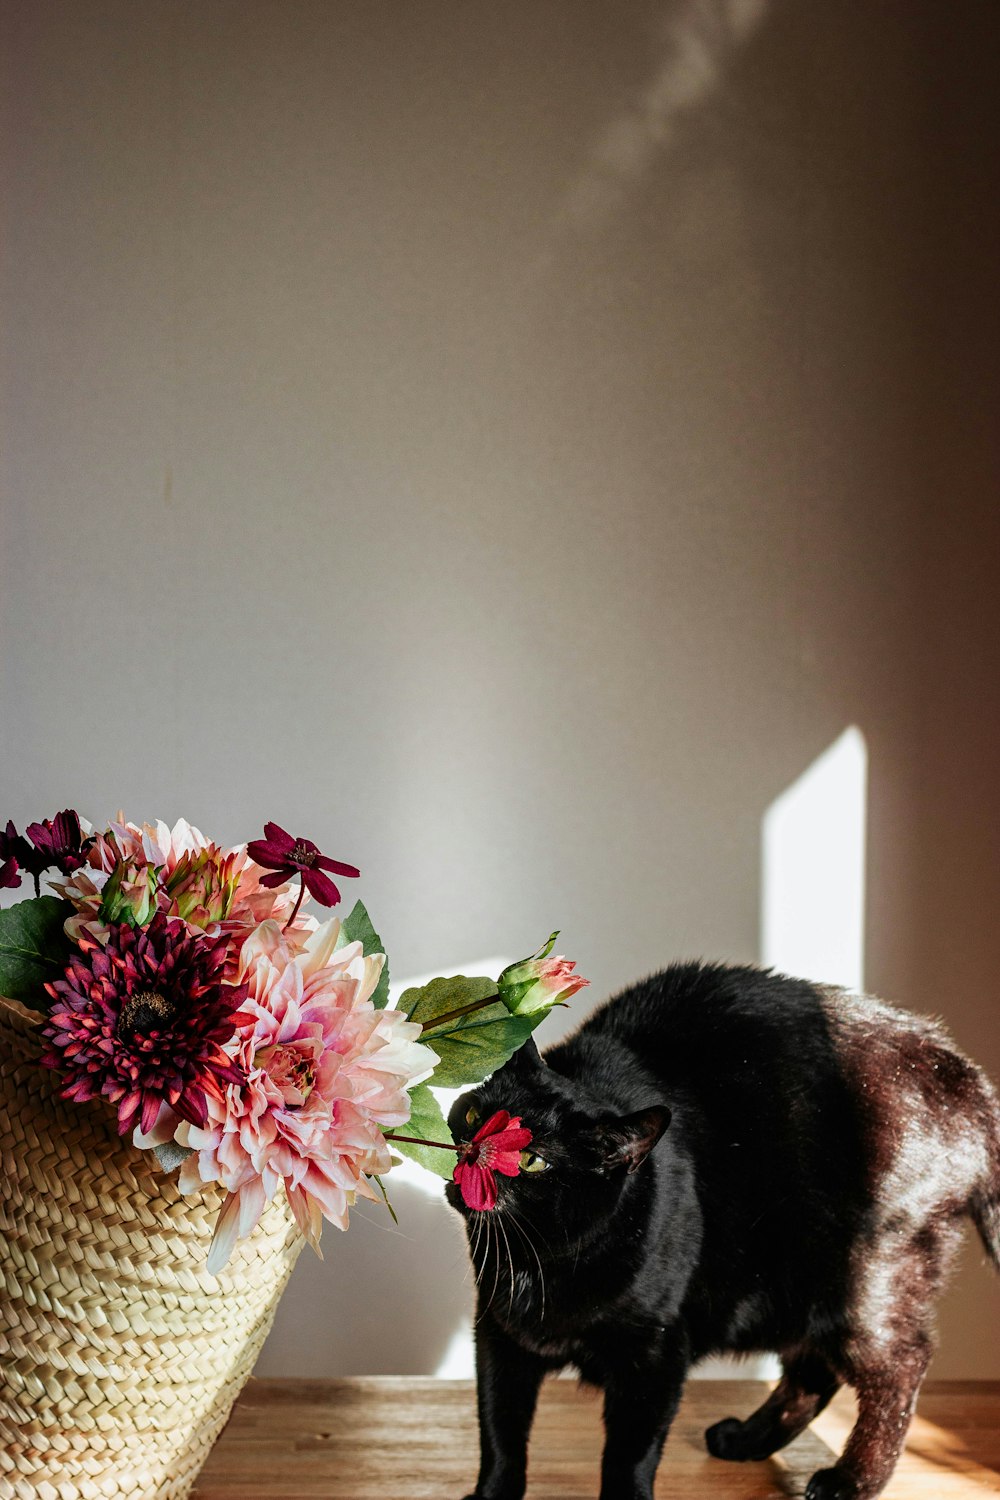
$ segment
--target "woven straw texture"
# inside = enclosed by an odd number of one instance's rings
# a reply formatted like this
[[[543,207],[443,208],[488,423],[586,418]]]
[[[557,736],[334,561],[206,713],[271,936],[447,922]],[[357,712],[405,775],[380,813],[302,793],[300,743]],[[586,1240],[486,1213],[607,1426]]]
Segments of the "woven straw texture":
[[[151,1157],[117,1136],[113,1111],[100,1101],[83,1106],[59,1099],[57,1075],[38,1064],[37,1018],[13,1001],[0,1000],[0,1500],[183,1500],[250,1372],[273,1319],[275,1308],[303,1243],[282,1195],[270,1205],[250,1239],[238,1245],[220,1278],[210,1277],[203,1268],[223,1194],[218,1187],[184,1198]]]

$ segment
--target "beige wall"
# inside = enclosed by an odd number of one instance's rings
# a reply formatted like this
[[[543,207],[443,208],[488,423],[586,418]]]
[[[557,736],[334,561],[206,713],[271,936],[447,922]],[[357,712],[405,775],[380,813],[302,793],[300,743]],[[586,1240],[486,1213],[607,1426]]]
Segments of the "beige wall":
[[[997,906],[995,599],[984,530],[993,518],[981,303],[988,284],[981,218],[987,6],[914,4],[677,0],[676,4],[405,4],[7,0],[8,130],[2,615],[4,812],[20,819],[71,802],[87,813],[184,814],[228,839],[252,835],[270,815],[363,865],[363,892],[401,977],[490,953],[527,951],[557,923],[598,994],[677,955],[757,956],[760,820],[773,799],[851,722],[862,727],[871,754],[868,983],[890,996],[944,1012],[964,1044],[1000,1073],[991,944]],[[442,1208],[400,1188],[401,1236],[360,1217],[344,1239],[329,1231],[325,1266],[302,1262],[265,1361],[272,1373],[434,1369],[465,1302],[460,1245]],[[1000,1376],[1000,1291],[974,1259],[947,1314],[938,1373]]]

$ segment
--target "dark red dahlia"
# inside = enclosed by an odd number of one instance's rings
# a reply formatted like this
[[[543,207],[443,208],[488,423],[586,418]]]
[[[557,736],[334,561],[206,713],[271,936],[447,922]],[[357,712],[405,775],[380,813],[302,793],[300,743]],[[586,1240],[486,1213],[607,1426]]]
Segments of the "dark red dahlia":
[[[322,854],[317,845],[306,838],[294,838],[274,822],[267,822],[264,827],[265,839],[251,841],[247,847],[248,856],[258,864],[274,872],[261,878],[261,885],[273,888],[298,875],[304,888],[322,905],[335,906],[342,897],[339,889],[323,871],[331,871],[347,878],[358,878],[360,869]]]
[[[105,946],[94,945],[71,959],[63,978],[45,985],[55,1003],[43,1031],[49,1046],[41,1061],[64,1074],[63,1097],[81,1101],[102,1095],[117,1107],[119,1132],[124,1135],[137,1124],[148,1133],[164,1103],[193,1125],[205,1124],[207,1095],[222,1099],[225,1085],[244,1082],[244,1074],[221,1048],[235,1032],[236,1012],[247,994],[247,986],[222,983],[227,939],[212,939],[159,915],[144,929],[113,925]]]

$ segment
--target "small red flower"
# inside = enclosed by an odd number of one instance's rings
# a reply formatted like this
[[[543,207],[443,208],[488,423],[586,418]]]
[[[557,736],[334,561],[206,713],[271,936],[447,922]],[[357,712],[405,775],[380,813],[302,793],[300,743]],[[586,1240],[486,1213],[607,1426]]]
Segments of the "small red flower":
[[[267,822],[264,827],[265,839],[251,841],[247,847],[248,856],[259,865],[274,872],[261,878],[260,884],[271,888],[279,886],[298,875],[311,896],[320,904],[331,907],[339,903],[341,896],[339,889],[323,871],[331,871],[347,878],[358,878],[360,869],[324,855],[312,841],[304,838],[294,838],[274,822]]]
[[[66,809],[53,818],[27,825],[25,833],[45,862],[42,868],[56,867],[63,875],[69,875],[84,863],[85,853],[91,841],[84,839],[78,814],[73,809]]]
[[[31,846],[25,838],[18,834],[12,820],[8,820],[6,828],[0,831],[0,859],[3,863],[0,869],[0,888],[16,889],[20,887],[22,874],[28,869],[27,861],[31,859],[33,852]],[[46,866],[43,865],[35,872],[37,877]]]
[[[532,1132],[521,1124],[520,1117],[511,1117],[508,1112],[500,1110],[484,1123],[469,1142],[459,1148],[459,1157],[453,1176],[468,1207],[479,1211],[493,1208],[497,1200],[496,1172],[515,1177],[520,1169],[520,1155],[532,1141]]]
[[[12,821],[8,820],[6,828],[0,832],[0,888],[17,888],[21,882],[21,873],[25,872],[33,876],[37,894],[40,875],[48,868],[54,867],[67,876],[84,863],[85,853],[91,841],[84,839],[78,815],[72,809],[66,809],[55,817],[27,825],[24,836],[18,834]]]

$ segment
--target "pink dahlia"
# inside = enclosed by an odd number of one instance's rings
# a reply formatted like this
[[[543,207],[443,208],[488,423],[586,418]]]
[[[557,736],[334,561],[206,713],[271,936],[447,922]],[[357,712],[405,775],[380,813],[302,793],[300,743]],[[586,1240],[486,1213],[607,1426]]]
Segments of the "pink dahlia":
[[[366,1178],[388,1171],[392,1159],[381,1129],[404,1124],[410,1113],[408,1089],[431,1073],[438,1057],[419,1041],[421,1027],[394,1010],[376,1010],[371,999],[384,964],[383,954],[364,956],[360,942],[337,948],[341,925],[334,919],[318,929],[297,952],[275,921],[267,921],[243,946],[239,973],[248,991],[231,1051],[246,1080],[228,1088],[224,1097],[208,1099],[208,1119],[200,1126],[183,1123],[165,1109],[153,1130],[135,1138],[140,1147],[173,1138],[193,1151],[180,1168],[180,1186],[188,1192],[214,1180],[228,1189],[207,1265],[213,1273],[224,1265],[237,1238],[249,1234],[281,1181],[299,1227],[318,1252],[323,1218],[345,1230],[355,1196],[376,1197]]]
[[[122,925],[111,928],[103,945],[91,943],[71,959],[63,978],[45,986],[55,1002],[43,1032],[49,1047],[41,1060],[64,1075],[63,1097],[81,1101],[102,1095],[117,1107],[119,1131],[123,1134],[137,1126],[149,1130],[164,1105],[191,1124],[203,1124],[208,1119],[210,1101],[223,1101],[225,1087],[244,1080],[239,1063],[222,1048],[232,1038],[247,986],[221,983],[219,976],[226,942],[190,934],[182,925],[158,916],[144,930]]]

